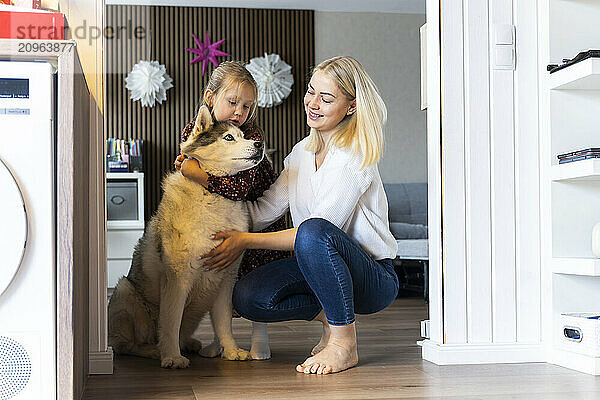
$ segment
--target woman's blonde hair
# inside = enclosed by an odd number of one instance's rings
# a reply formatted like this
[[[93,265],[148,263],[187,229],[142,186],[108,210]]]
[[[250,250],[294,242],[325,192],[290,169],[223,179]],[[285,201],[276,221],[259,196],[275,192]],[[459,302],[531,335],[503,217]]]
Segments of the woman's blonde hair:
[[[316,153],[326,146],[334,146],[342,148],[349,148],[356,154],[360,154],[363,158],[361,168],[377,163],[380,159],[383,151],[383,126],[387,118],[387,112],[386,107],[378,91],[376,86],[363,67],[356,59],[348,56],[340,56],[323,61],[313,69],[312,73],[320,71],[328,75],[337,85],[348,100],[356,100],[356,110],[353,114],[345,116],[335,129],[328,143],[324,143],[324,139],[319,131],[312,129],[306,149]]]
[[[255,94],[255,100],[252,105],[247,119],[242,126],[248,126],[255,123],[257,106],[256,97],[258,93],[258,89],[257,84],[253,77],[245,67],[244,63],[236,61],[227,61],[220,64],[212,73],[204,89],[202,102],[212,111],[213,106],[206,103],[206,93],[210,90],[213,96],[212,100],[213,104],[220,100],[226,91],[234,85],[238,85],[238,89],[245,84],[252,86]]]

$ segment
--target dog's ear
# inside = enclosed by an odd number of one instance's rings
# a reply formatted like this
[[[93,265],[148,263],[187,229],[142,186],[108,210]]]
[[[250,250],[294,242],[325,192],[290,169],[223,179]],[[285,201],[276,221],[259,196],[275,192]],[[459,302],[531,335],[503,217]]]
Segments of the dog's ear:
[[[195,136],[196,135],[200,134],[209,130],[214,124],[210,111],[206,105],[202,105],[199,110],[198,115],[197,115],[193,132]]]

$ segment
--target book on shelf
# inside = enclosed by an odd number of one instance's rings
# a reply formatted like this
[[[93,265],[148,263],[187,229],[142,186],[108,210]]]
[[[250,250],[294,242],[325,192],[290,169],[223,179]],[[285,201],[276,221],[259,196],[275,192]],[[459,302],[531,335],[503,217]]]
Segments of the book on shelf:
[[[581,149],[557,155],[558,160],[560,164],[569,163],[584,160],[596,158],[600,158],[600,148],[595,148],[591,147],[589,148]]]
[[[0,0],[0,4],[2,4],[12,6],[29,9],[40,9],[41,7],[41,0]]]
[[[572,59],[563,59],[562,64],[551,64],[547,66],[547,70],[551,74],[555,72],[577,63],[590,58],[600,58],[600,50],[594,49],[589,50],[580,52]]]
[[[597,153],[600,154],[600,148],[585,148],[587,149],[583,149],[570,152],[557,155],[557,157],[559,160],[570,157],[588,154],[593,154]]]
[[[564,164],[578,161],[596,158],[600,158],[600,154],[596,153],[594,154],[586,154],[572,157],[564,158],[560,160],[559,159],[559,164]]]
[[[13,39],[61,40],[65,39],[66,22],[64,14],[39,9],[10,6],[0,2],[0,38]]]

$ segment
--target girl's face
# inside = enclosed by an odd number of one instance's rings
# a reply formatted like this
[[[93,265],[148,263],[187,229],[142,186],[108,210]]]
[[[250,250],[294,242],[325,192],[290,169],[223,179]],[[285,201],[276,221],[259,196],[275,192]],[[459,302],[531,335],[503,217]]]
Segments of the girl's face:
[[[206,97],[208,105],[212,107],[213,114],[216,121],[227,121],[237,126],[244,124],[248,118],[251,107],[256,100],[254,88],[248,84],[243,84],[240,86],[234,84],[223,93],[215,96],[213,92],[207,90]]]
[[[328,75],[321,71],[317,70],[313,75],[309,83],[307,91],[304,97],[304,104],[307,117],[307,123],[310,127],[320,131],[325,135],[333,130],[342,120],[346,115],[350,115],[355,112],[356,104],[356,100],[348,100],[341,91],[338,86]]]

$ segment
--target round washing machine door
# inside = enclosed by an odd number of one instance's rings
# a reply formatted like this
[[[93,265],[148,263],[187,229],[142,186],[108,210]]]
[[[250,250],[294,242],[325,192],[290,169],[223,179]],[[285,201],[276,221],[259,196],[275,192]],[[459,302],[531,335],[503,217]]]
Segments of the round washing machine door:
[[[5,291],[12,281],[20,266],[25,252],[27,237],[27,216],[21,191],[14,177],[4,162],[0,158],[0,256],[2,260],[2,265],[0,268],[0,296]]]

